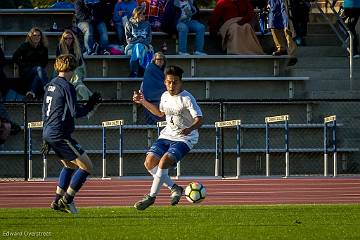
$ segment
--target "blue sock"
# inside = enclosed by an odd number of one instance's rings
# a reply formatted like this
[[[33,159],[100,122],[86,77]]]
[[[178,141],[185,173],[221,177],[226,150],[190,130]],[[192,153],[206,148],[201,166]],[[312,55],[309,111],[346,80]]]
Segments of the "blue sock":
[[[60,172],[56,194],[54,201],[57,202],[64,194],[70,183],[72,176],[76,169],[74,169],[63,167],[62,171]]]
[[[88,172],[82,169],[78,169],[73,176],[71,180],[70,186],[67,190],[66,194],[65,195],[65,199],[67,203],[71,203],[72,202],[75,195],[78,192],[85,182],[87,177],[89,174]]]

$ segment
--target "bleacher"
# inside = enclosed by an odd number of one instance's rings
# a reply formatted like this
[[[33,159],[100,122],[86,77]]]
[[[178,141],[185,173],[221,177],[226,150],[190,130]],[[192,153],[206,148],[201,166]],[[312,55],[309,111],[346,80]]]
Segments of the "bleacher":
[[[222,103],[228,101],[223,114],[224,119],[240,119],[245,123],[243,145],[243,170],[245,175],[264,175],[264,117],[279,114],[289,114],[291,118],[291,152],[295,160],[291,169],[293,174],[321,174],[322,156],[322,117],[328,114],[338,114],[344,122],[339,127],[341,142],[338,150],[344,162],[356,161],[359,150],[355,144],[359,139],[354,130],[359,126],[357,122],[350,124],[357,116],[351,109],[346,112],[337,102],[309,101],[314,98],[339,98],[356,96],[360,87],[359,63],[355,65],[353,90],[349,91],[348,75],[348,62],[345,51],[331,30],[315,10],[311,15],[306,47],[299,47],[298,51],[299,63],[292,67],[287,67],[288,56],[274,57],[270,55],[225,55],[219,48],[219,43],[206,36],[205,43],[205,51],[210,54],[206,56],[176,56],[176,40],[160,32],[154,33],[153,42],[156,50],[165,40],[169,49],[166,56],[169,64],[180,65],[184,70],[185,87],[200,101],[205,118],[205,125],[200,131],[200,142],[185,160],[182,167],[183,175],[214,175],[215,132],[213,122],[220,120],[219,113]],[[125,119],[124,172],[126,176],[139,175],[146,175],[142,162],[144,158],[144,151],[156,137],[156,127],[144,125],[144,117],[141,107],[134,105],[130,102],[132,91],[140,86],[141,78],[128,78],[129,70],[129,58],[123,55],[111,56],[94,55],[85,57],[87,69],[86,85],[93,90],[100,91],[106,100],[115,100],[100,105],[95,115],[91,118],[78,119],[78,131],[74,135],[84,147],[95,162],[95,176],[101,175],[101,122],[114,119]],[[35,9],[33,10],[0,10],[0,21],[13,23],[0,25],[0,43],[9,59],[12,53],[25,38],[27,31],[35,25],[47,30],[56,22],[59,29],[73,25],[73,12],[68,10],[55,10]],[[22,172],[14,170],[3,172],[10,163],[20,168],[23,164],[24,135],[20,134],[9,140],[0,153],[0,176],[21,176]],[[234,131],[229,129],[229,138],[225,140],[225,154],[228,162],[224,167],[227,174],[234,175],[235,151],[233,143]],[[109,137],[109,150],[108,175],[117,175],[117,136],[115,133]],[[45,32],[49,40],[49,59],[48,72],[51,76],[55,48],[60,32]],[[34,176],[41,176],[41,160],[37,150],[40,143],[39,131],[34,131]],[[282,151],[275,151],[276,158],[273,162],[272,174],[283,175]],[[40,121],[40,104],[28,104],[28,121]],[[23,123],[23,106],[18,104],[10,104],[10,112],[16,122]],[[271,35],[257,33],[266,53],[270,52],[273,46]],[[279,145],[282,141],[281,129],[275,129],[274,145]],[[58,164],[49,160],[49,175],[56,175]],[[17,69],[10,66],[5,70],[9,76],[16,75]],[[202,19],[207,19],[212,11],[203,10]],[[114,32],[110,32],[110,42],[115,40]],[[339,169],[346,170],[346,164],[342,163]],[[193,43],[193,37],[189,39],[190,50]],[[355,107],[360,103],[354,102]]]

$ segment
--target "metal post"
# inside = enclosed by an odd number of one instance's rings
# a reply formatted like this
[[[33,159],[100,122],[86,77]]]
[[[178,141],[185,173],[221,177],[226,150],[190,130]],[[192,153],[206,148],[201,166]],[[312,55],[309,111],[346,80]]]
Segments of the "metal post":
[[[122,177],[123,175],[123,130],[122,125],[119,125],[119,176]]]
[[[236,126],[237,136],[236,138],[237,142],[237,176],[235,177],[239,178],[241,174],[241,156],[240,158],[241,144],[240,140],[241,138],[241,129],[240,125],[238,125]]]
[[[106,146],[107,148],[106,143],[106,127],[103,126],[102,138],[103,140],[103,154],[102,171],[102,178],[106,178]]]
[[[31,128],[28,128],[28,147],[29,145],[28,154],[28,180],[32,179],[32,172],[33,174],[32,169],[32,136],[31,132],[32,132]]]
[[[219,163],[220,147],[220,130],[217,126],[216,128],[215,149],[216,154],[215,159],[215,175],[216,177],[219,176]]]
[[[266,123],[265,128],[265,139],[266,137],[265,141],[266,147],[265,145],[266,151],[266,175],[267,177],[270,176],[270,168],[269,164],[270,158],[270,147],[269,130],[269,123]]]
[[[44,181],[47,177],[47,160],[46,156],[43,156],[43,179]]]
[[[286,119],[285,124],[285,177],[289,177],[289,133],[288,122]]]
[[[333,176],[336,177],[337,175],[337,149],[336,132],[336,120],[334,120],[333,123]]]
[[[221,174],[223,178],[225,177],[224,168],[224,129],[222,128],[220,129],[221,141],[221,150],[220,154],[221,168]],[[224,104],[222,100],[220,100],[220,113],[221,121],[225,120],[224,119]]]
[[[28,179],[28,155],[27,157],[28,151],[28,128],[27,111],[27,104],[25,101],[24,106],[23,113],[24,119],[23,117],[24,127],[24,178],[26,182]]]
[[[327,171],[328,169],[328,159],[327,138],[327,123],[324,123],[324,137],[323,135],[324,141],[324,175],[326,178],[328,171]]]

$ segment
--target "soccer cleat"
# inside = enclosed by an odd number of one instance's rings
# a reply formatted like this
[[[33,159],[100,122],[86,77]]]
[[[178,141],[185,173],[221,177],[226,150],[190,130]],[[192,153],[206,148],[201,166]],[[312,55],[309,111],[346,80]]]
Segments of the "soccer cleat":
[[[156,197],[152,197],[148,194],[146,195],[145,195],[143,199],[135,203],[134,206],[137,210],[144,210],[150,206],[153,205],[156,199]]]
[[[60,210],[60,207],[58,203],[54,201],[53,200],[50,206],[51,209],[56,210]]]
[[[60,208],[61,211],[69,213],[76,214],[78,213],[77,208],[75,206],[74,202],[70,203],[65,203],[64,199],[63,198],[59,200],[59,204]]]
[[[171,189],[171,200],[170,202],[172,206],[174,206],[178,204],[182,195],[183,195],[184,191],[184,189],[180,186],[179,186],[176,184],[175,183]]]

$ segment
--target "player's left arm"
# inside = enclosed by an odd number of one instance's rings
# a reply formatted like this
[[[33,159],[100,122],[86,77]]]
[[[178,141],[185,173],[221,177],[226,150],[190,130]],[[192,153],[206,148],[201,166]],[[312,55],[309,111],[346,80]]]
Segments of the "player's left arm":
[[[192,131],[197,129],[201,127],[203,123],[203,115],[201,110],[194,97],[193,96],[189,96],[189,97],[185,99],[185,106],[189,111],[194,120],[191,126],[182,130],[180,133],[180,134],[187,135],[191,133]]]
[[[203,118],[202,116],[199,116],[195,117],[192,125],[188,128],[183,129],[183,130],[179,133],[183,135],[187,135],[189,134],[194,130],[198,129],[202,126],[203,122]]]

